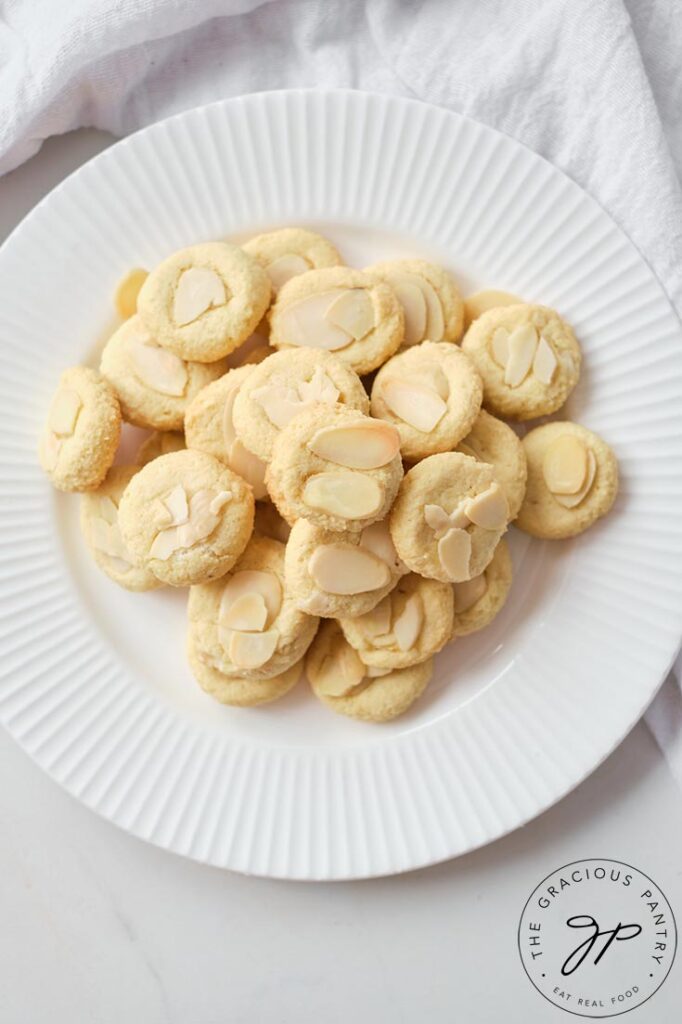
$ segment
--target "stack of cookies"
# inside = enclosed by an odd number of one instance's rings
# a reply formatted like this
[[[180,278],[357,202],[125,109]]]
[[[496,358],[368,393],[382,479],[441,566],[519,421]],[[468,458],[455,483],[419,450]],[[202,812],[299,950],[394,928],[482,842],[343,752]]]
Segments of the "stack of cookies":
[[[202,689],[224,704],[251,706],[279,699],[299,681],[304,657],[313,694],[338,713],[369,721],[387,721],[406,711],[429,684],[435,655],[446,643],[487,626],[503,606],[511,586],[512,566],[504,535],[511,523],[537,538],[558,539],[581,533],[610,509],[619,483],[615,457],[605,442],[585,428],[565,420],[547,422],[520,436],[505,420],[520,422],[557,413],[579,380],[582,354],[571,327],[554,311],[501,292],[483,291],[463,301],[451,275],[424,260],[389,260],[361,270],[345,267],[332,243],[307,229],[284,229],[256,237],[241,247],[222,242],[195,245],[172,255],[150,273],[136,269],[121,283],[115,299],[122,322],[102,351],[100,370],[76,367],[63,373],[40,445],[41,464],[58,489],[82,492],[81,530],[97,564],[112,580],[132,591],[189,586],[187,657]],[[131,465],[114,465],[123,421],[152,430]]]

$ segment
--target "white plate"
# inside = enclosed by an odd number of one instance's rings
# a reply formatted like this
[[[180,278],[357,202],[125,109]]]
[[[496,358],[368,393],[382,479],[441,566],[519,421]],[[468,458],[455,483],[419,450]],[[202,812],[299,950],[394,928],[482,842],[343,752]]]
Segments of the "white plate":
[[[555,802],[589,773],[625,735],[654,695],[677,648],[682,618],[682,348],[679,324],[659,285],[636,251],[596,203],[549,164],[501,134],[450,113],[414,102],[360,93],[300,91],[255,95],[202,108],[146,129],[88,163],[40,204],[0,251],[0,365],[2,509],[0,519],[0,717],[12,734],[51,775],[84,803],[127,830],[180,854],[246,872],[300,879],[343,878],[395,873],[460,854],[515,828]],[[512,537],[516,578],[508,605],[490,629],[454,644],[437,658],[435,679],[414,712],[390,725],[373,727],[336,717],[314,700],[304,684],[278,705],[244,711],[223,708],[204,695],[191,679],[184,660],[184,593],[133,595],[119,589],[92,566],[78,534],[76,498],[54,494],[37,467],[34,450],[50,394],[62,367],[96,358],[97,343],[110,323],[111,295],[118,278],[132,265],[150,266],[178,246],[226,235],[242,238],[269,225],[310,223],[337,242],[348,262],[360,265],[393,255],[422,254],[448,266],[466,290],[487,284],[557,307],[574,326],[585,351],[585,373],[567,412],[604,436],[618,452],[623,490],[612,515],[577,541],[553,544]]]

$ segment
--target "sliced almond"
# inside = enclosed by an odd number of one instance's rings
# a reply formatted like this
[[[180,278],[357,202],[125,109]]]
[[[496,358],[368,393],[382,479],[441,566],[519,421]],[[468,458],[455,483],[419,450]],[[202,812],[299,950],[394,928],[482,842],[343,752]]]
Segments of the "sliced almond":
[[[385,520],[369,525],[361,533],[359,546],[370,552],[387,564],[392,573],[406,574],[407,568],[399,557],[394,545],[387,522]]]
[[[297,387],[302,405],[306,406],[315,402],[322,402],[332,405],[337,402],[340,392],[326,372],[322,367],[317,366],[310,381],[302,381],[298,383]]]
[[[498,327],[493,334],[491,342],[491,350],[494,361],[502,368],[506,368],[507,363],[509,356],[509,332],[504,328]]]
[[[439,296],[431,284],[426,279],[420,278],[420,285],[425,299],[427,311],[427,318],[424,338],[430,340],[435,341],[439,341],[443,339],[444,329],[444,321],[442,305]]]
[[[411,380],[433,390],[441,398],[446,402],[450,393],[450,387],[446,376],[441,367],[433,363],[426,363],[426,362],[416,368],[411,373]]]
[[[516,328],[509,336],[508,343],[508,356],[505,371],[504,380],[507,385],[513,388],[517,387],[523,382],[531,368],[534,359],[538,341],[536,329],[531,323]]]
[[[452,582],[460,582],[469,579],[470,575],[471,545],[471,538],[467,530],[452,528],[438,541],[438,553],[441,566]]]
[[[452,528],[463,529],[467,527],[470,521],[464,509],[464,503],[462,503],[451,513],[447,513],[440,505],[430,504],[424,506],[424,517],[427,524],[433,530],[436,535],[437,540]]]
[[[331,323],[324,316],[334,300],[346,293],[347,289],[334,289],[329,291],[312,295],[286,306],[279,315],[278,321],[281,338],[288,344],[334,351],[347,347],[353,340],[352,336],[346,331]]]
[[[485,572],[469,580],[453,584],[454,604],[454,610],[456,614],[460,614],[466,611],[478,602],[484,595],[487,591],[487,581]]]
[[[178,483],[163,500],[164,503],[171,517],[170,522],[174,525],[179,525],[188,521],[189,514],[189,510],[186,492],[182,485]]]
[[[390,594],[383,599],[370,611],[364,614],[361,619],[364,632],[371,638],[388,634],[391,629],[392,606]]]
[[[357,341],[365,337],[374,328],[374,309],[369,292],[363,288],[346,289],[343,294],[332,300],[325,314],[325,318],[328,323],[344,331]]]
[[[595,457],[592,450],[588,450],[588,466],[587,475],[584,483],[580,490],[575,494],[554,494],[553,496],[557,502],[566,508],[573,508],[580,504],[588,494],[592,487],[596,473],[597,466]]]
[[[122,319],[128,319],[137,312],[137,299],[142,286],[148,276],[148,271],[141,268],[134,268],[122,279],[117,287],[114,300],[117,311]]]
[[[267,265],[265,269],[269,276],[274,291],[277,292],[292,278],[308,271],[311,267],[310,263],[303,257],[297,254],[292,253],[281,256]]]
[[[210,514],[213,516],[219,516],[223,508],[233,497],[232,492],[228,490],[220,490],[210,501],[208,506]]]
[[[389,276],[389,282],[402,306],[405,314],[405,323],[404,346],[409,347],[420,343],[425,337],[427,318],[427,311],[425,298],[419,283],[414,281],[414,276],[406,274],[397,274]]]
[[[355,425],[321,428],[308,443],[308,448],[322,459],[353,469],[362,469],[369,470],[379,468],[391,462],[400,452],[400,435],[392,425],[378,421],[368,421]]]
[[[434,390],[421,384],[401,380],[397,378],[391,378],[382,383],[381,394],[389,410],[400,419],[421,432],[428,433],[434,429],[447,410],[447,404]]]
[[[233,422],[233,409],[235,400],[239,390],[238,386],[234,386],[229,390],[224,403],[222,418],[222,428],[223,440],[226,451],[229,453],[231,447],[237,438]]]
[[[505,493],[496,481],[484,491],[472,498],[468,499],[464,502],[464,510],[469,520],[474,524],[484,529],[491,530],[503,530],[508,521],[509,513],[508,502]]]
[[[256,501],[266,497],[267,493],[265,482],[265,474],[266,466],[260,459],[243,445],[241,441],[238,439],[233,442],[229,450],[229,462],[230,468],[245,480],[251,487]]]
[[[355,650],[346,642],[343,636],[339,636],[332,645],[329,652],[320,665],[316,677],[316,685],[319,692],[327,696],[343,696],[350,692],[363,681],[367,670]]]
[[[452,526],[449,515],[441,506],[434,504],[428,504],[424,506],[424,518],[427,524],[437,535],[443,535],[450,530]]]
[[[365,674],[367,678],[375,679],[376,678],[381,678],[390,674],[394,670],[391,668],[381,668],[377,666],[368,666],[365,670]]]
[[[173,320],[177,326],[184,326],[194,321],[209,309],[219,307],[225,304],[227,300],[225,284],[220,276],[209,267],[190,267],[180,273],[175,292],[173,304]]]
[[[308,572],[319,588],[329,593],[340,595],[349,595],[369,592],[390,584],[391,575],[386,563],[362,548],[342,543],[334,543],[317,547],[308,561]]]
[[[552,442],[547,449],[544,456],[542,466],[543,476],[548,489],[555,495],[566,495],[577,494],[581,489],[585,481],[588,470],[588,451],[582,440],[570,434],[564,434]]]
[[[267,611],[267,619],[264,625],[269,626],[273,623],[280,611],[283,598],[282,589],[279,579],[274,573],[263,570],[243,570],[230,575],[224,587],[219,608],[218,621],[226,626],[232,606],[243,596],[253,594],[259,595],[264,601]]]
[[[49,426],[55,435],[62,437],[68,437],[73,434],[83,403],[77,392],[71,389],[59,388],[53,398],[51,404],[48,419]]]
[[[377,480],[359,472],[346,471],[344,472],[325,472],[311,476],[306,482],[302,496],[304,503],[308,506],[348,520],[361,519],[375,514],[381,508],[384,498],[384,489]]]
[[[98,501],[97,508],[99,517],[103,519],[110,524],[114,524],[118,522],[118,509],[116,504],[110,496],[101,496]]]
[[[422,630],[424,619],[424,610],[421,596],[417,593],[413,593],[408,597],[404,607],[393,623],[393,631],[398,647],[401,651],[407,651],[413,648]]]
[[[251,633],[236,631],[232,632],[230,639],[228,652],[230,659],[234,665],[241,669],[256,669],[268,662],[275,652],[279,638],[279,632],[275,628],[265,632]]]
[[[188,366],[180,357],[158,346],[147,332],[141,331],[128,336],[126,347],[133,373],[145,385],[158,393],[178,397],[184,394],[188,380]]]
[[[265,629],[268,617],[268,611],[263,595],[255,592],[249,592],[241,595],[230,605],[221,621],[221,625],[232,630],[237,630],[249,632],[259,632]]]
[[[251,392],[252,399],[259,404],[272,424],[281,430],[297,415],[302,411],[304,407],[296,390],[289,385],[272,383],[255,389]]]
[[[533,375],[542,383],[546,385],[551,384],[558,362],[552,346],[541,335],[533,362]]]

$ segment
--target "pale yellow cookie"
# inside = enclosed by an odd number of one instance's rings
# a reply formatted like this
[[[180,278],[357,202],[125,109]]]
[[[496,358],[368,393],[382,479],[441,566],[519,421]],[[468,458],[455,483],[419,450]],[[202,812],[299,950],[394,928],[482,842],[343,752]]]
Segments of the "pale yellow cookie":
[[[134,476],[124,492],[119,505],[119,523],[122,537],[136,564],[150,571],[160,579],[174,586],[184,586],[218,578],[232,567],[244,550],[252,531],[254,516],[254,500],[250,486],[218,460],[203,452],[185,450],[164,455],[147,464]]]
[[[341,618],[339,621],[347,640],[359,655],[363,663],[371,667],[391,670],[406,667],[420,663],[443,648],[452,635],[454,599],[452,586],[411,573],[401,578],[393,590],[370,612],[355,618]]]
[[[197,653],[205,663],[225,674],[252,679],[262,679],[280,675],[303,657],[317,630],[318,619],[302,612],[296,606],[286,583],[284,568],[284,545],[270,538],[254,536],[236,565],[223,579],[191,588],[188,608],[189,626]]]
[[[255,511],[254,532],[286,544],[290,535],[291,527],[283,518],[271,502],[257,502]]]
[[[332,407],[319,403],[294,418],[277,436],[266,475],[269,493],[283,516],[290,522],[302,517],[325,529],[336,531],[358,531],[385,517],[391,507],[403,475],[398,432],[392,425],[368,417],[357,411],[338,406]]]
[[[562,406],[577,383],[580,375],[581,351],[572,329],[554,310],[538,305],[519,304],[490,309],[473,322],[462,341],[462,349],[471,358],[483,380],[485,406],[496,415],[523,420],[550,414]]]
[[[335,247],[321,235],[303,228],[284,228],[256,236],[243,245],[243,249],[251,256],[267,271],[274,295],[292,278],[313,269],[320,269],[342,265],[342,261]]]
[[[482,629],[492,622],[505,603],[512,583],[512,563],[507,543],[503,538],[496,547],[494,556],[482,574],[465,582],[453,584],[454,602],[454,620],[452,632],[452,638],[464,636]]]
[[[378,278],[363,272],[345,267],[334,267],[321,270],[312,270],[293,278],[281,288],[270,313],[270,344],[279,349],[294,346],[332,351],[359,374],[366,374],[380,365],[400,347],[404,332],[404,312],[392,288]]]
[[[113,466],[98,489],[82,495],[80,506],[80,524],[85,543],[98,566],[115,582],[131,591],[145,591],[158,588],[162,585],[161,581],[146,569],[136,566],[122,539],[118,522],[118,507],[122,493],[131,479],[139,470],[139,466]]]
[[[426,340],[456,342],[462,337],[464,310],[462,298],[454,280],[443,268],[420,259],[400,259],[380,262],[366,268],[366,272],[386,281],[393,289],[401,302],[405,315],[405,333],[403,345],[407,347],[418,344]]]
[[[140,444],[135,457],[136,466],[143,466],[159,456],[182,450],[186,447],[184,435],[181,431],[155,431]]]
[[[455,450],[492,466],[496,477],[505,492],[509,506],[509,515],[510,521],[515,519],[521,506],[526,488],[527,473],[526,456],[520,440],[514,431],[505,423],[485,411],[481,410],[470,432],[457,446]]]
[[[105,477],[114,459],[121,432],[121,413],[118,400],[110,384],[96,370],[80,366],[63,371],[56,392],[52,398],[47,420],[39,445],[39,457],[41,465],[55,487],[63,491],[86,491],[96,489]]]
[[[264,499],[267,495],[265,480],[265,464],[245,446],[237,436],[234,423],[234,410],[237,398],[244,384],[255,370],[253,366],[247,365],[231,370],[218,380],[204,388],[189,405],[185,415],[185,437],[188,448],[206,452],[221,460],[250,484],[256,499]]]
[[[281,430],[300,412],[318,402],[333,406],[338,403],[367,414],[369,410],[369,403],[360,379],[352,369],[331,353],[312,349],[286,349],[271,356],[256,367],[241,386],[234,402],[233,419],[238,436],[245,446],[266,462],[271,458],[275,440]]]
[[[110,338],[103,349],[100,367],[101,373],[109,382],[118,396],[123,417],[126,421],[139,426],[162,430],[176,430],[182,428],[185,411],[192,400],[205,386],[223,375],[227,369],[227,362],[204,363],[187,361],[157,344],[147,330],[138,315],[133,315],[123,323]]]
[[[433,662],[430,658],[417,665],[393,671],[376,670],[381,675],[375,675],[363,664],[358,655],[345,639],[337,622],[331,620],[322,624],[306,658],[306,671],[315,696],[337,713],[360,720],[377,723],[389,721],[404,713],[424,691],[432,675]]]
[[[547,539],[558,539],[571,537],[583,532],[597,520],[608,513],[618,493],[618,464],[613,451],[600,437],[578,424],[566,421],[548,423],[529,432],[522,441],[528,464],[528,481],[524,501],[516,521],[517,527],[534,536]]]
[[[222,704],[238,707],[252,707],[278,700],[287,694],[298,682],[302,673],[303,664],[299,661],[280,675],[265,679],[254,680],[225,674],[213,667],[210,657],[197,650],[193,635],[189,633],[188,637],[187,648],[189,666],[200,687],[210,696]]]
[[[192,246],[174,253],[152,271],[144,283],[138,295],[137,308],[147,329],[160,345],[186,360],[210,363],[225,357],[249,337],[261,319],[269,304],[271,291],[269,277],[260,265],[240,248],[225,242],[211,242]]]
[[[292,527],[286,550],[285,567],[287,583],[297,607],[309,613],[325,617],[348,617],[360,615],[370,610],[388,593],[407,570],[398,557],[389,532],[386,520],[370,525],[360,532],[341,533],[324,530],[304,519],[299,519]]]
[[[470,430],[479,412],[483,393],[481,379],[468,357],[457,347],[448,342],[427,342],[403,350],[385,363],[375,377],[371,394],[371,415],[392,423],[400,433],[402,454],[405,459],[414,461],[438,452],[450,451]]]
[[[505,492],[496,479],[492,467],[463,454],[452,452],[431,456],[418,463],[405,475],[389,519],[391,534],[398,554],[410,569],[427,577],[447,582],[462,582],[480,574],[491,560],[499,540],[507,528],[509,510]]]
[[[119,282],[115,294],[114,301],[116,309],[122,319],[126,319],[134,315],[137,311],[137,299],[141,288],[148,276],[148,271],[142,268],[134,268]]]
[[[464,299],[464,331],[468,330],[472,322],[486,312],[492,309],[510,305],[522,304],[524,300],[510,293],[492,289],[486,289],[475,293]]]

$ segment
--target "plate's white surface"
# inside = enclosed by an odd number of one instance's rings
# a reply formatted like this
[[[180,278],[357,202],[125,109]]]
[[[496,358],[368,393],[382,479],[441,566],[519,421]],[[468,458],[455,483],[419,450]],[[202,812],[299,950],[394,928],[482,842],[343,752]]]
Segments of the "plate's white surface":
[[[49,773],[89,806],[135,834],[182,854],[238,870],[294,878],[338,878],[394,873],[459,854],[512,829],[556,801],[600,762],[635,722],[655,692],[676,650],[682,619],[682,338],[679,324],[655,278],[626,238],[588,196],[543,160],[490,129],[429,106],[392,98],[345,92],[287,92],[227,101],[163,122],[113,147],[72,176],[33,212],[0,251],[0,396],[4,415],[0,443],[0,717],[9,730]],[[95,357],[109,323],[115,281],[132,265],[150,266],[176,247],[225,234],[240,239],[268,226],[307,222],[335,239],[347,261],[359,265],[390,255],[424,255],[448,265],[465,289],[492,285],[556,307],[573,323],[585,351],[585,373],[567,413],[605,436],[621,460],[622,492],[612,515],[577,541],[551,545],[512,535],[516,579],[507,607],[487,631],[454,644],[437,658],[435,680],[413,713],[388,726],[370,727],[334,716],[310,697],[304,684],[280,703],[247,712],[219,707],[198,689],[185,666],[183,593],[126,594],[93,568],[78,536],[77,498],[54,494],[37,467],[34,450],[47,403],[61,368]]]

